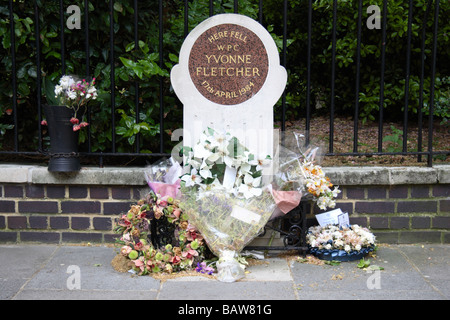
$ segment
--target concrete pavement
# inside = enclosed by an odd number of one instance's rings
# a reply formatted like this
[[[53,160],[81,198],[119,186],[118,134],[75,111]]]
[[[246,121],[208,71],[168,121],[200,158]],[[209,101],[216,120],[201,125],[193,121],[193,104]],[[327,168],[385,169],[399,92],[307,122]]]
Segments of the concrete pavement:
[[[100,299],[193,300],[338,300],[342,299],[359,300],[377,299],[390,300],[404,299],[423,300],[448,300],[450,296],[450,245],[429,244],[423,245],[380,245],[375,258],[370,258],[371,264],[381,266],[384,270],[369,271],[357,268],[358,261],[341,263],[337,265],[319,265],[304,261],[295,257],[283,258],[272,253],[270,257],[248,268],[245,279],[232,283],[225,283],[202,276],[178,277],[171,279],[159,280],[149,276],[140,277],[115,271],[110,264],[116,254],[115,249],[107,246],[29,245],[0,245],[0,300],[95,300]]]

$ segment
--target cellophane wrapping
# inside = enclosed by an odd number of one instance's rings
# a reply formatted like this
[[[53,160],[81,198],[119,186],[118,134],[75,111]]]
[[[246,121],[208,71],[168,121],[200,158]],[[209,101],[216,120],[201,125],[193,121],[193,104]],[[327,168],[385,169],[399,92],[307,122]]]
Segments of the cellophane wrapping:
[[[202,197],[198,197],[198,193],[188,188],[182,188],[182,199],[181,203],[183,211],[188,215],[190,221],[201,233],[211,251],[220,258],[217,264],[218,275],[217,276],[218,280],[225,282],[232,282],[244,277],[244,271],[236,259],[238,255],[246,245],[252,241],[262,230],[271,216],[275,209],[276,205],[270,192],[266,188],[260,196],[247,199],[235,197],[234,195],[218,190],[212,190]]]
[[[285,142],[278,147],[278,168],[275,169],[274,181],[272,184],[272,188],[280,193],[297,191],[302,194],[303,199],[310,199],[317,204],[319,208],[323,210],[336,207],[334,199],[340,191],[335,186],[332,190],[333,185],[325,174],[321,165],[323,157],[322,148],[319,144],[310,142],[302,134],[294,133],[281,139]]]

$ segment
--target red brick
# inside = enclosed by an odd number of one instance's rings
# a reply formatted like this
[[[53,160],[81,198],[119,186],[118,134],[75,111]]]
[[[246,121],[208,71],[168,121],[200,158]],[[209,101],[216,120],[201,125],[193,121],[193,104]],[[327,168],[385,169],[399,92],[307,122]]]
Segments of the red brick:
[[[23,198],[24,192],[23,193],[23,188],[22,186],[12,185],[5,185],[4,188],[4,194],[5,198],[11,197],[12,198]]]
[[[437,211],[437,201],[402,201],[398,203],[397,212],[401,213],[414,212],[431,212],[436,213]]]
[[[33,242],[52,243],[59,243],[60,241],[60,234],[55,232],[20,232],[20,240],[24,242]]]
[[[50,217],[50,227],[53,229],[68,229],[69,227],[69,218],[67,217]]]
[[[394,202],[375,201],[371,201],[369,202],[356,202],[355,205],[355,212],[360,213],[390,213],[394,213],[395,207],[395,206]]]
[[[23,216],[10,216],[7,218],[8,224],[8,228],[11,229],[26,229],[27,227],[27,217]]]
[[[48,198],[59,199],[65,198],[65,186],[47,186],[47,196]]]
[[[48,221],[47,223],[48,217],[46,216],[30,216],[29,219],[29,224],[31,229],[47,229],[48,225]]]
[[[100,202],[94,201],[64,201],[66,202],[61,202],[61,209],[62,213],[100,213],[101,209],[101,207]]]
[[[22,213],[58,213],[58,203],[55,201],[19,201],[19,212]]]
[[[72,229],[77,230],[86,230],[90,228],[90,218],[86,217],[72,217],[71,220],[71,225]]]

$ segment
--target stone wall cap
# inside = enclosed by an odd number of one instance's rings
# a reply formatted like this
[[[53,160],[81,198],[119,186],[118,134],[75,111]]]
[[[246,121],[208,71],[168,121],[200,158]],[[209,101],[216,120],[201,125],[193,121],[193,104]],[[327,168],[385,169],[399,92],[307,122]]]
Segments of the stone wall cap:
[[[65,185],[112,185],[143,186],[147,185],[144,174],[147,169],[146,167],[107,167],[103,168],[93,167],[83,167],[79,172],[71,173],[55,173],[49,172],[46,166],[30,165],[0,164],[0,183],[56,184]],[[324,171],[334,185],[388,185],[411,184],[446,184],[450,183],[450,165],[436,165],[433,167],[382,167],[378,166],[372,167],[323,167]]]
[[[442,165],[429,168],[430,167],[344,167],[325,167],[324,170],[334,184],[339,185],[388,185],[411,184],[425,184],[448,183],[450,182],[450,165]]]

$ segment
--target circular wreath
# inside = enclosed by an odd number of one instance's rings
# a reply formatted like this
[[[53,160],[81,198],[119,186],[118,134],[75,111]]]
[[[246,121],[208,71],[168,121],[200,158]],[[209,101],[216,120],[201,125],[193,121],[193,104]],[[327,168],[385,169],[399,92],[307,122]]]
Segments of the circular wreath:
[[[328,225],[323,227],[319,226],[313,226],[309,228],[306,236],[309,252],[320,259],[325,260],[348,261],[358,260],[374,250],[376,246],[375,241],[375,236],[366,228],[355,224],[345,227],[334,225]]]
[[[162,197],[151,191],[146,198],[139,201],[136,205],[132,205],[128,212],[124,214],[117,220],[114,232],[121,235],[115,242],[122,247],[120,249],[120,254],[131,260],[134,271],[141,275],[152,273],[165,272],[170,273],[178,271],[190,269],[196,266],[203,260],[206,246],[201,235],[189,222],[186,214],[183,213],[179,206],[179,200],[169,197]],[[167,243],[158,248],[153,245],[149,238],[151,234],[150,225],[153,219],[159,220],[159,222],[166,222],[173,226],[174,234],[172,243]]]

